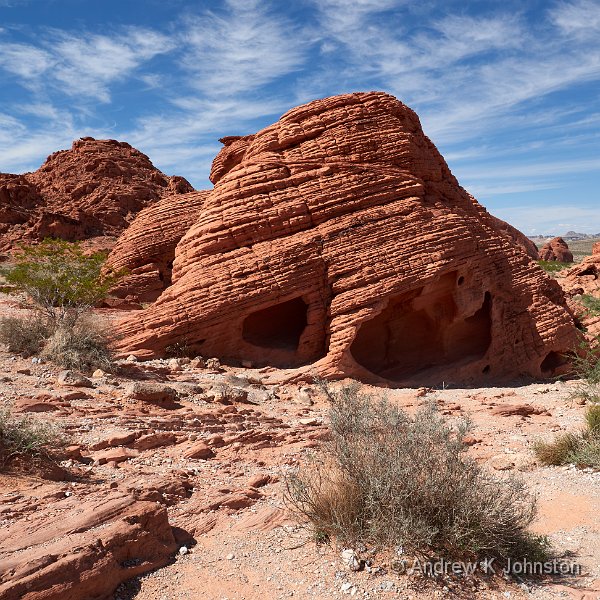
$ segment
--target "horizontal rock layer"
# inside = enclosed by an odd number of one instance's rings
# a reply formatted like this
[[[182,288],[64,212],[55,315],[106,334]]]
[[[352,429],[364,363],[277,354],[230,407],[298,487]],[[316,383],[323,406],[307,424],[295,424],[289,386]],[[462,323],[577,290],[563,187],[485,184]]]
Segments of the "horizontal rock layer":
[[[124,270],[127,274],[110,294],[123,298],[134,295],[137,300],[144,302],[154,301],[171,282],[171,275],[176,245],[198,218],[209,191],[194,192],[167,196],[141,211],[131,225],[120,238],[108,258],[107,265],[117,271]]]

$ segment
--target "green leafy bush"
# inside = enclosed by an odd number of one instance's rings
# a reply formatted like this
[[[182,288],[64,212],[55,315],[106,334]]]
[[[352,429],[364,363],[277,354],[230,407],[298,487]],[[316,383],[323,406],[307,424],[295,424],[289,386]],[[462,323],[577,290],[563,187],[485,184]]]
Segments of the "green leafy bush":
[[[324,387],[332,404],[330,415],[330,438],[316,454],[288,478],[286,497],[290,505],[311,524],[317,539],[335,539],[344,544],[369,543],[379,547],[401,546],[408,552],[427,554],[438,552],[448,556],[514,557],[539,556],[545,552],[544,542],[526,530],[536,514],[535,499],[517,478],[499,479],[485,471],[473,460],[466,456],[466,447],[462,440],[469,428],[469,422],[462,422],[454,429],[440,415],[433,405],[422,408],[412,417],[384,400],[376,400],[353,384],[334,392]]]
[[[7,283],[18,293],[25,295],[29,303],[49,320],[57,324],[61,322],[72,324],[85,312],[106,296],[109,289],[113,287],[122,274],[113,272],[104,272],[103,267],[106,257],[105,253],[86,254],[77,242],[73,243],[62,240],[46,239],[37,246],[23,247],[15,257],[15,264],[13,268],[0,270]]]
[[[11,351],[27,356],[38,354],[64,367],[85,370],[99,367],[107,370],[110,364],[110,354],[105,334],[89,317],[90,309],[103,298],[124,273],[104,271],[105,253],[86,254],[78,243],[72,243],[61,240],[47,239],[38,245],[22,248],[15,258],[13,268],[0,270],[12,293],[20,294],[33,313],[26,318],[18,317],[8,317],[0,320],[0,340]]]

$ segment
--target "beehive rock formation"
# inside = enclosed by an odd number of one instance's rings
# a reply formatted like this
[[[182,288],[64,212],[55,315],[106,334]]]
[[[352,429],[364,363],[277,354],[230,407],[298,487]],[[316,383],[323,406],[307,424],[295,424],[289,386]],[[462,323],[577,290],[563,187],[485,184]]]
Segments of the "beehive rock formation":
[[[499,230],[497,221],[461,188],[432,142],[425,136],[415,113],[392,96],[374,92],[344,95],[315,101],[287,112],[278,122],[252,136],[223,138],[224,147],[212,163],[211,179],[214,184],[198,219],[177,245],[172,284],[151,307],[120,323],[119,352],[144,357],[161,356],[168,345],[182,341],[199,354],[281,367],[303,367],[287,374],[292,377],[318,373],[326,377],[355,377],[367,381],[406,384],[424,380],[430,384],[556,373],[563,361],[561,354],[575,343],[576,331],[561,288],[542,271],[511,238]]]
[[[550,261],[555,261],[565,263],[573,263],[573,255],[564,239],[560,237],[556,237],[545,244],[539,251],[539,260]]]
[[[199,218],[202,207],[209,192],[204,190],[185,194],[177,194],[168,196],[141,211],[131,225],[122,235],[107,260],[107,266],[117,271],[125,270],[127,274],[110,294],[120,298],[128,297],[141,302],[153,302],[171,283],[171,275],[176,246],[184,235]]]
[[[536,260],[538,259],[538,255],[539,253],[536,244],[524,234],[513,226],[506,222],[492,215],[491,216],[495,223],[498,230],[507,236],[525,251],[527,255]]]
[[[139,211],[164,196],[193,191],[191,185],[182,177],[168,177],[153,166],[148,157],[125,142],[83,138],[74,142],[71,149],[53,153],[37,171],[20,175],[0,174],[0,248],[5,249],[22,240],[38,240],[47,237],[59,237],[70,241],[103,235],[118,235],[125,229]]]

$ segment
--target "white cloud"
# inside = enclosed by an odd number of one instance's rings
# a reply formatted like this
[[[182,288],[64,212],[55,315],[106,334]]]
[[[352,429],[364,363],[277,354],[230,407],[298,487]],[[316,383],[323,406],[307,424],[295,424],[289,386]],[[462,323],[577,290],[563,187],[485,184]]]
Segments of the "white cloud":
[[[130,28],[122,35],[104,35],[78,36],[59,34],[57,42],[52,44],[57,63],[53,75],[58,84],[65,86],[65,91],[72,95],[90,96],[107,103],[110,99],[109,85],[127,78],[145,62],[160,54],[173,50],[174,44],[168,37],[150,30]]]
[[[38,78],[52,66],[54,61],[50,53],[42,49],[30,45],[14,43],[0,42],[0,68],[3,68],[13,74],[28,81]]]
[[[579,0],[575,2],[562,2],[550,12],[551,18],[556,26],[566,34],[586,38],[592,36],[597,36],[600,32],[600,3],[594,0]]]
[[[263,3],[256,0],[226,0],[224,13],[207,12],[200,16],[189,19],[184,37],[187,46],[184,53],[183,64],[190,74],[190,85],[210,97],[230,97],[259,88],[270,82],[299,68],[304,62],[310,43],[293,23],[285,18],[269,11]]]
[[[58,30],[52,30],[40,39],[40,45],[0,42],[0,67],[20,78],[22,84],[37,91],[52,87],[68,95],[94,99],[104,102],[110,102],[110,84],[129,78],[142,65],[157,55],[171,51],[174,47],[173,41],[166,36],[151,30],[134,27],[129,27],[111,35],[101,34],[71,34]]]

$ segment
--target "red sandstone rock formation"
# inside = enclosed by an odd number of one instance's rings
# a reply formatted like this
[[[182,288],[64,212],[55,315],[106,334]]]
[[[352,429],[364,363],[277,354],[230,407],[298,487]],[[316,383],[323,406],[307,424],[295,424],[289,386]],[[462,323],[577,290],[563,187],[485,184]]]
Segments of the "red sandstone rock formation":
[[[102,498],[95,497],[85,502],[76,497],[56,499],[52,519],[44,512],[3,528],[0,538],[0,597],[4,600],[80,600],[84,598],[109,598],[122,582],[166,564],[177,547],[167,516],[166,508],[154,502],[137,501],[132,496],[119,493],[108,493]]]
[[[529,238],[515,227],[500,219],[491,215],[492,219],[495,221],[497,229],[502,233],[506,235],[526,252],[532,259],[537,260],[538,258],[538,250],[536,244]]]
[[[596,243],[593,248],[593,254],[585,258],[582,262],[570,269],[561,283],[570,295],[574,295],[584,293],[600,298],[600,243]]]
[[[124,269],[129,273],[110,294],[121,298],[129,297],[142,302],[153,302],[171,283],[171,273],[176,247],[182,237],[199,218],[202,207],[209,192],[200,191],[168,196],[141,211],[135,220],[119,239],[107,262],[110,267],[116,270]]]
[[[565,263],[573,263],[573,254],[569,249],[567,243],[560,237],[556,237],[545,244],[539,251],[539,260],[550,261],[555,261]]]
[[[252,136],[223,139],[225,146],[213,162],[211,178],[215,186],[206,199],[201,215],[176,247],[172,284],[151,308],[121,322],[119,351],[146,357],[161,355],[167,346],[183,339],[198,354],[284,367],[307,366],[289,376],[320,374],[327,377],[351,376],[369,381],[404,384],[425,380],[428,384],[554,373],[562,366],[562,354],[575,343],[576,329],[560,286],[544,274],[498,226],[498,222],[459,185],[436,148],[423,133],[417,115],[392,96],[375,92],[351,94],[315,101],[287,112],[278,122]]]
[[[74,142],[71,149],[53,153],[37,171],[20,176],[0,174],[0,247],[6,249],[17,241],[42,239],[49,236],[72,240],[104,235],[116,235],[125,229],[140,210],[167,195],[191,192],[194,188],[182,177],[167,177],[152,165],[148,157],[125,142],[83,138]]]

